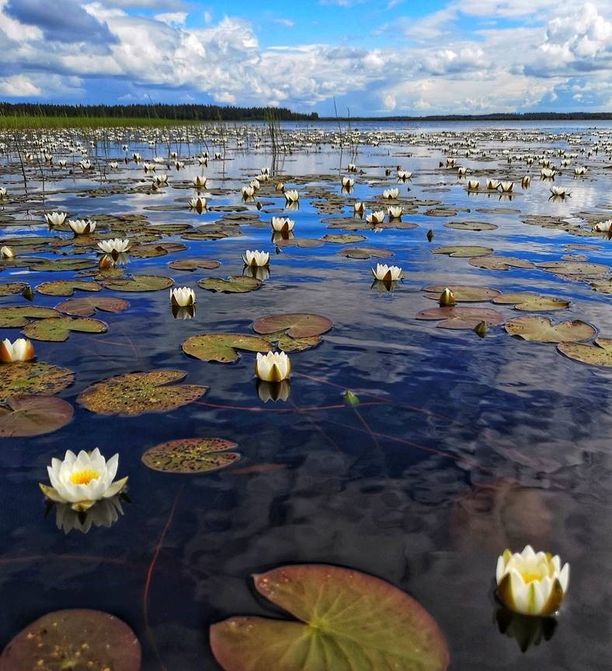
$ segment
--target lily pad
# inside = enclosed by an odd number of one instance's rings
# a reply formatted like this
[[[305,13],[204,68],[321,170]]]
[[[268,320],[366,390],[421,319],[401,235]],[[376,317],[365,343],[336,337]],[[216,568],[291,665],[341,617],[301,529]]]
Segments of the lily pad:
[[[241,357],[237,350],[242,350],[254,352],[267,352],[272,349],[268,340],[257,336],[232,333],[211,333],[188,337],[182,345],[182,350],[188,355],[204,361],[226,363],[236,362]]]
[[[21,363],[2,364],[0,368],[0,403],[11,397],[16,396],[43,395],[48,396],[58,393],[70,385],[74,379],[74,375],[71,370],[63,368],[44,362],[25,362]]]
[[[464,246],[459,245],[455,246],[444,246],[432,249],[433,254],[445,254],[451,257],[464,258],[487,256],[493,253],[493,249],[480,246]]]
[[[496,310],[488,308],[466,307],[452,307],[444,307],[432,308],[419,312],[416,316],[417,319],[424,320],[440,321],[437,327],[448,329],[473,329],[481,322],[485,322],[487,326],[496,326],[504,323],[503,315]]]
[[[126,310],[129,306],[129,302],[121,298],[104,296],[94,296],[92,297],[84,297],[66,300],[56,306],[55,309],[64,314],[81,317],[87,317],[92,316],[98,310],[113,313],[119,313]]]
[[[239,275],[241,276],[232,276],[227,279],[217,278],[209,278],[201,280],[197,283],[200,287],[208,291],[226,293],[245,293],[259,289],[263,283],[259,280],[255,278]]]
[[[570,358],[576,361],[587,364],[612,368],[612,339],[608,338],[597,338],[593,345],[585,344],[562,342],[557,347],[558,351]]]
[[[547,262],[538,264],[539,267],[557,274],[579,278],[583,277],[588,278],[594,278],[605,277],[610,271],[609,266],[603,264],[583,262],[560,261],[556,262]]]
[[[579,320],[565,321],[555,325],[548,318],[533,316],[517,317],[505,324],[505,329],[510,335],[517,336],[525,340],[540,342],[556,343],[571,342],[578,342],[592,338],[597,334],[594,327],[587,323]]]
[[[448,668],[449,656],[447,645],[435,621],[416,601],[392,585],[372,576],[344,568],[317,564],[285,566],[254,577],[255,588],[260,594],[296,618],[291,621],[258,617],[233,617],[212,626],[210,630],[210,644],[215,657],[225,671],[298,671],[352,671],[393,669],[399,671],[443,671]]]
[[[108,378],[91,386],[79,394],[77,402],[95,414],[133,416],[151,412],[168,412],[190,403],[204,395],[208,388],[200,385],[174,384],[186,378],[186,371],[167,369],[158,369],[150,371],[126,374]]]
[[[262,317],[256,320],[253,325],[253,330],[257,333],[264,335],[280,332],[284,332],[292,338],[304,338],[321,335],[329,331],[333,326],[333,322],[326,317],[320,315],[307,313],[288,313],[286,314],[278,314]]]
[[[363,260],[371,258],[387,258],[393,256],[392,252],[384,249],[367,247],[357,247],[353,248],[349,248],[343,249],[337,252],[339,255],[354,259],[361,259]]]
[[[73,408],[71,404],[61,399],[48,396],[23,396],[8,398],[4,404],[0,406],[0,437],[25,437],[36,436],[51,433],[61,428],[70,422],[73,416]]]
[[[593,290],[599,293],[612,294],[612,279],[606,279],[608,280],[603,280],[592,282],[590,285]]]
[[[54,260],[53,259],[37,260],[35,263],[31,264],[31,268],[36,271],[55,272],[72,271],[81,270],[95,266],[96,264],[95,260],[85,259],[79,259],[67,258]]]
[[[444,224],[445,227],[457,230],[471,231],[475,232],[496,230],[498,226],[490,223],[477,221],[454,221],[452,222],[448,222]]]
[[[454,296],[456,302],[479,302],[490,301],[501,293],[497,290],[485,287],[465,286],[451,286],[450,288]],[[439,300],[441,292],[447,287],[440,285],[438,286],[429,286],[424,289],[428,298]]]
[[[299,352],[314,348],[322,342],[321,336],[314,336],[294,338],[281,331],[267,335],[266,338],[270,343],[275,343],[277,348],[285,352]]]
[[[218,268],[220,265],[219,261],[208,259],[184,259],[170,262],[169,267],[175,270],[184,271],[193,271],[202,269],[205,270],[212,270]]]
[[[483,269],[508,271],[511,268],[520,268],[529,269],[534,267],[533,263],[527,260],[515,257],[497,256],[490,256],[486,257],[474,257],[469,259],[469,265]]]
[[[20,294],[30,286],[26,283],[20,282],[12,282],[10,283],[0,284],[0,297]]]
[[[28,305],[30,306],[22,306],[6,307],[0,308],[0,328],[11,328],[24,326],[31,319],[42,319],[57,318],[61,315],[55,310],[50,308],[39,307]]]
[[[91,333],[105,333],[109,329],[106,323],[99,320],[87,318],[59,317],[54,319],[39,320],[35,322],[31,322],[22,328],[22,333],[27,337],[36,340],[54,342],[62,342],[68,339],[70,332]]]
[[[158,291],[170,288],[173,284],[173,279],[164,276],[146,275],[135,275],[131,278],[127,279],[112,279],[104,283],[105,287],[112,290],[123,292],[147,292]]]
[[[323,241],[331,243],[344,245],[345,244],[353,244],[364,240],[367,238],[365,236],[357,234],[327,234],[322,237]]]
[[[506,305],[513,304],[515,310],[531,312],[540,312],[561,310],[569,307],[570,301],[565,299],[549,296],[543,296],[529,292],[515,292],[513,293],[501,294],[493,299],[493,303],[497,304]]]
[[[0,658],[0,671],[24,671],[28,669],[82,671],[90,669],[120,671],[139,671],[141,667],[141,647],[133,631],[123,622],[111,614],[87,609],[72,609],[53,612],[43,616],[24,629],[8,643]]]
[[[141,458],[144,465],[153,470],[169,473],[188,474],[200,474],[218,470],[226,467],[238,461],[242,456],[237,452],[227,452],[238,445],[231,441],[218,438],[191,438],[172,440],[148,449]]]
[[[52,296],[72,296],[75,290],[90,292],[96,292],[101,291],[102,286],[96,282],[89,281],[67,280],[59,281],[44,282],[36,287],[37,293]]]

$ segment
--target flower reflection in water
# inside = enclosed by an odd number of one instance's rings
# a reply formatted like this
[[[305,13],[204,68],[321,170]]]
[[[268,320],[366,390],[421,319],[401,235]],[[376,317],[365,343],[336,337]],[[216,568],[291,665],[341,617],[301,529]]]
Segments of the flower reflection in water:
[[[72,531],[78,531],[86,535],[93,528],[103,527],[109,528],[115,524],[124,513],[122,502],[128,499],[122,493],[108,499],[103,499],[87,510],[78,512],[72,509],[70,505],[57,503],[51,504],[55,509],[55,520],[57,528],[67,535]]]
[[[514,638],[517,642],[522,652],[526,652],[531,646],[536,646],[545,641],[551,640],[556,630],[558,622],[554,617],[537,617],[521,615],[513,612],[506,608],[500,606],[495,613],[495,619],[500,632],[510,638]]]
[[[275,402],[279,401],[286,402],[289,398],[291,391],[291,386],[289,380],[286,379],[279,382],[268,382],[263,380],[257,379],[256,384],[257,393],[260,400],[265,403],[271,401]]]

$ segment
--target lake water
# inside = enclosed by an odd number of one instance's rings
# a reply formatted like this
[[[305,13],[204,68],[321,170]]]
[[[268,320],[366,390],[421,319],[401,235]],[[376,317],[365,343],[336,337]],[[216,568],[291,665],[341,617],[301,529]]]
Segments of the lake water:
[[[189,240],[168,234],[158,240],[186,244],[187,250],[150,258],[130,258],[125,272],[170,276],[176,285],[196,288],[197,308],[194,320],[174,320],[166,291],[128,294],[104,289],[99,295],[125,297],[131,305],[124,313],[95,313],[109,328],[100,335],[73,333],[65,343],[35,341],[38,360],[73,369],[76,381],[58,395],[76,407],[72,423],[39,438],[0,438],[1,645],[42,614],[62,608],[92,608],[112,612],[131,626],[142,643],[144,671],[218,669],[208,646],[208,626],[235,614],[275,615],[251,589],[249,576],[280,565],[313,562],[347,566],[383,578],[416,598],[438,622],[448,641],[453,671],[594,671],[612,668],[611,369],[577,362],[558,353],[555,344],[530,342],[509,336],[502,326],[490,326],[485,337],[416,319],[417,314],[438,304],[422,291],[427,285],[488,287],[503,292],[528,291],[572,300],[567,310],[538,313],[553,320],[582,320],[594,325],[601,336],[612,338],[611,294],[594,291],[590,283],[609,280],[550,272],[537,264],[564,260],[611,265],[610,240],[590,233],[591,223],[611,218],[612,123],[585,123],[376,125],[356,122],[351,137],[345,124],[299,124],[284,126],[273,162],[265,126],[174,131],[111,131],[97,137],[76,134],[95,167],[82,172],[68,133],[42,139],[54,154],[54,167],[26,160],[27,196],[13,138],[1,136],[0,184],[9,190],[0,212],[0,236],[72,236],[48,230],[42,214],[61,209],[75,218],[141,213],[150,223],[198,226],[218,221],[225,212],[188,210],[192,177],[206,174],[208,205],[257,215],[239,228],[240,235],[217,240]],[[180,345],[191,335],[214,332],[252,333],[251,323],[263,314],[316,312],[335,322],[318,347],[291,354],[294,372],[289,400],[264,403],[258,396],[250,351],[233,364],[207,363],[184,355]],[[551,637],[523,652],[515,638],[500,631],[494,589],[495,563],[505,546],[519,552],[527,543],[559,555],[572,566],[570,589]],[[129,500],[113,526],[66,533],[56,526],[56,509],[48,510],[36,483],[47,481],[46,465],[66,451],[95,448],[120,456],[119,476],[129,476]],[[210,387],[205,397],[171,412],[130,417],[96,415],[77,404],[77,396],[91,384],[114,375],[158,368],[183,369],[187,383]],[[195,477],[151,471],[140,462],[144,450],[170,439],[211,436],[236,441],[242,460],[223,470]],[[379,202],[381,190],[396,187],[413,228],[376,230],[356,219],[356,231],[328,228],[330,221],[353,218],[353,201]],[[271,252],[270,275],[258,291],[222,295],[197,288],[198,279],[242,274],[245,248]],[[312,247],[278,246],[271,242],[269,221],[274,214],[295,219],[295,239],[317,239],[330,233],[363,235],[363,242]],[[432,249],[473,244],[531,262],[531,267],[489,271]],[[134,152],[168,159],[169,185],[152,194],[142,163],[122,162]],[[75,277],[76,271],[48,272],[8,266],[0,274],[0,283],[20,281],[32,284]],[[402,266],[405,280],[391,291],[372,287],[371,267],[378,261]],[[554,181],[541,180],[538,159],[527,166],[525,155],[544,156],[560,167],[559,148],[576,156]],[[468,194],[467,179],[514,179],[513,198],[494,192]],[[254,201],[243,203],[239,188],[268,167],[273,176]],[[193,256],[219,260],[218,270],[176,271],[168,263]],[[394,253],[389,259],[349,259],[337,253],[346,247],[373,247]],[[27,254],[48,259],[71,253],[96,261],[94,250],[39,247]],[[285,212],[285,198],[272,186],[279,180],[300,192],[299,210]],[[525,224],[527,215],[551,216],[575,230]],[[473,306],[498,310],[504,321],[532,314],[484,301]],[[354,190],[343,195],[339,184],[349,162],[357,165]],[[493,231],[451,229],[444,224],[467,221],[495,224]],[[472,171],[465,180],[439,164],[450,156]],[[34,305],[53,307],[65,299],[35,294]],[[549,200],[551,185],[568,187],[572,197]],[[0,307],[27,304],[17,295],[0,298]],[[397,183],[395,167],[414,172],[407,183]],[[353,408],[342,397],[349,388],[361,402]],[[18,338],[19,329],[0,329],[0,338]],[[206,168],[193,158],[206,150],[211,154]],[[531,187],[520,189],[522,175],[532,175]],[[169,151],[186,164],[177,172]],[[578,165],[590,168],[584,177],[573,176]]]

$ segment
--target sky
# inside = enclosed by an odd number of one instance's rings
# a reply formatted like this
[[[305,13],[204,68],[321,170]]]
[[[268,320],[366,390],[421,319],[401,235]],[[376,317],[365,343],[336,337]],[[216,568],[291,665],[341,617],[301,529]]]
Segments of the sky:
[[[175,0],[0,0],[0,101],[127,104],[136,103],[207,103],[249,106],[280,106],[307,113],[374,116],[549,111],[612,111],[612,1],[562,2],[555,0],[337,0],[261,1]]]

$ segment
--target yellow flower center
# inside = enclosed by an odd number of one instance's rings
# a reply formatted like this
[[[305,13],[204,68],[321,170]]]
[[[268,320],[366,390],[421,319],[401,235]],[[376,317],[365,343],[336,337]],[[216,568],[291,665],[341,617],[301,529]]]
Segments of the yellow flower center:
[[[535,581],[540,581],[543,577],[542,573],[538,572],[521,571],[521,576],[524,582],[528,584]]]
[[[83,470],[74,471],[70,476],[70,480],[72,484],[79,485],[85,485],[89,484],[92,480],[96,479],[101,475],[96,470],[90,469],[81,469]]]

